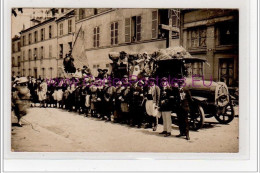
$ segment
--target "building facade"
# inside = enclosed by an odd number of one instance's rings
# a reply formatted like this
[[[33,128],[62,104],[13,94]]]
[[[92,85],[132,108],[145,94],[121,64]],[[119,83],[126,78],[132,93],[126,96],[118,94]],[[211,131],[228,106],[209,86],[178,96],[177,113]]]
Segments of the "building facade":
[[[169,20],[173,20],[172,25],[178,27],[179,27],[178,13],[175,11],[173,12],[169,9],[108,9],[100,8],[98,9],[76,9],[76,33],[80,31],[82,37],[85,54],[90,68],[94,76],[97,76],[97,68],[105,68],[109,69],[110,63],[111,62],[108,56],[109,52],[117,52],[124,51],[128,53],[131,52],[143,53],[144,52],[151,53],[159,49],[166,48],[167,31],[159,28],[160,24],[169,25]],[[172,39],[170,39],[172,47],[179,45],[179,35],[174,35]]]
[[[58,17],[51,17],[35,25],[20,32],[21,36],[21,67],[20,72],[22,76],[33,76],[36,78],[51,78],[59,76],[58,72],[62,61],[64,56],[60,56],[61,51],[59,46],[65,42],[67,44],[73,41],[72,34],[74,34],[72,31],[68,32],[69,29],[66,29],[69,27],[67,23],[70,23],[70,28],[73,24],[75,27],[75,20],[70,20],[73,18],[73,14],[69,18],[67,17],[69,12],[64,12]],[[64,53],[68,53],[69,49],[67,45],[62,49]]]
[[[20,76],[20,69],[21,53],[21,46],[20,37],[18,37],[17,35],[13,38],[12,39],[12,62],[11,60],[12,64],[12,69],[11,67],[12,73],[11,71],[12,76]]]
[[[239,26],[238,19],[238,10],[234,10],[212,9],[209,10],[205,9],[200,9],[198,10],[182,10],[181,15],[181,43],[192,55],[197,57],[206,58],[209,65],[204,65],[204,71],[205,79],[211,79],[211,78],[215,81],[221,81],[225,82],[229,86],[238,86],[238,65],[239,61],[238,56],[238,30]],[[198,64],[196,68],[202,68]]]

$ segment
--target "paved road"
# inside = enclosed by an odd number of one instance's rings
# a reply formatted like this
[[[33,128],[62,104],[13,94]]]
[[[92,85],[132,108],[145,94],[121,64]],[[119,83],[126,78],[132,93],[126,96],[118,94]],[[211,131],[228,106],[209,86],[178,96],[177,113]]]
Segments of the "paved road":
[[[94,118],[84,117],[75,113],[68,112],[64,110],[52,108],[30,108],[28,115],[23,118],[23,127],[15,127],[16,119],[12,114],[12,150],[15,151],[49,152],[53,151],[58,152],[74,152],[78,151],[85,152],[96,152],[100,151],[105,152],[238,152],[239,145],[238,130],[239,118],[236,117],[229,125],[224,125],[218,124],[214,118],[207,118],[206,123],[204,128],[197,131],[191,131],[190,134],[191,140],[187,141],[183,138],[174,137],[179,133],[177,125],[172,125],[172,136],[167,138],[157,134],[162,131],[162,125],[159,126],[156,132],[153,132],[152,129],[140,129],[127,126],[128,125],[116,124],[111,122],[107,122]]]

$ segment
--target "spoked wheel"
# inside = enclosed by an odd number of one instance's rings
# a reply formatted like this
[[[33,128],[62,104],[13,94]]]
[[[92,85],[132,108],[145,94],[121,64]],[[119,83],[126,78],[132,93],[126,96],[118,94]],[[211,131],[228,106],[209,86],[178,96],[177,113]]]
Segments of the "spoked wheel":
[[[205,116],[203,108],[200,106],[198,105],[194,107],[191,111],[190,118],[189,123],[190,121],[190,127],[191,129],[196,131],[197,130],[203,127],[205,119]]]
[[[223,107],[219,110],[218,111],[215,116],[216,119],[222,124],[227,124],[231,122],[234,118],[234,109],[232,104],[230,102],[229,104]]]

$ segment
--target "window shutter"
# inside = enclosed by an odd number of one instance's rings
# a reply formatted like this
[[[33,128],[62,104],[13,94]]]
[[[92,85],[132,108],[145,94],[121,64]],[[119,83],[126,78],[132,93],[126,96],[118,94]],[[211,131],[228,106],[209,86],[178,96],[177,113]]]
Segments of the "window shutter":
[[[136,25],[137,29],[136,27],[137,34],[136,32],[137,36],[137,41],[140,41],[141,39],[141,16],[137,16],[137,20]]]
[[[131,39],[131,29],[130,31],[131,27],[131,23],[129,22],[131,22],[130,18],[126,18],[125,21],[125,42],[130,42],[131,41],[130,37]]]
[[[156,10],[157,11],[153,11],[152,14],[152,38],[155,39],[157,38],[158,34],[158,11]]]
[[[114,39],[114,23],[112,23],[111,26],[111,45],[113,45],[114,44],[113,39],[114,41],[113,37]]]
[[[100,40],[99,33],[100,33],[100,29],[101,28],[97,27],[97,37],[96,35],[97,39],[97,44],[96,42],[97,46],[98,48],[99,46],[100,41],[99,43]]]
[[[94,32],[93,37],[93,47],[96,47],[96,28],[94,28],[93,34]]]
[[[115,44],[118,44],[118,22],[116,22],[115,25]]]
[[[45,48],[43,46],[42,52],[43,50],[42,55],[44,59],[45,57]]]

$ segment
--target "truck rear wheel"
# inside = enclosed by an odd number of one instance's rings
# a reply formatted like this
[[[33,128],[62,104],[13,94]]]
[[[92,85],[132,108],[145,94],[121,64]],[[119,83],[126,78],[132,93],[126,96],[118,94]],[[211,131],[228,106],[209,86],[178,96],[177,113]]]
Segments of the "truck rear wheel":
[[[192,110],[189,118],[190,126],[191,129],[196,131],[197,130],[203,127],[205,119],[205,116],[203,108],[199,105],[196,105],[198,106],[194,106],[196,107],[192,109],[194,110]]]

